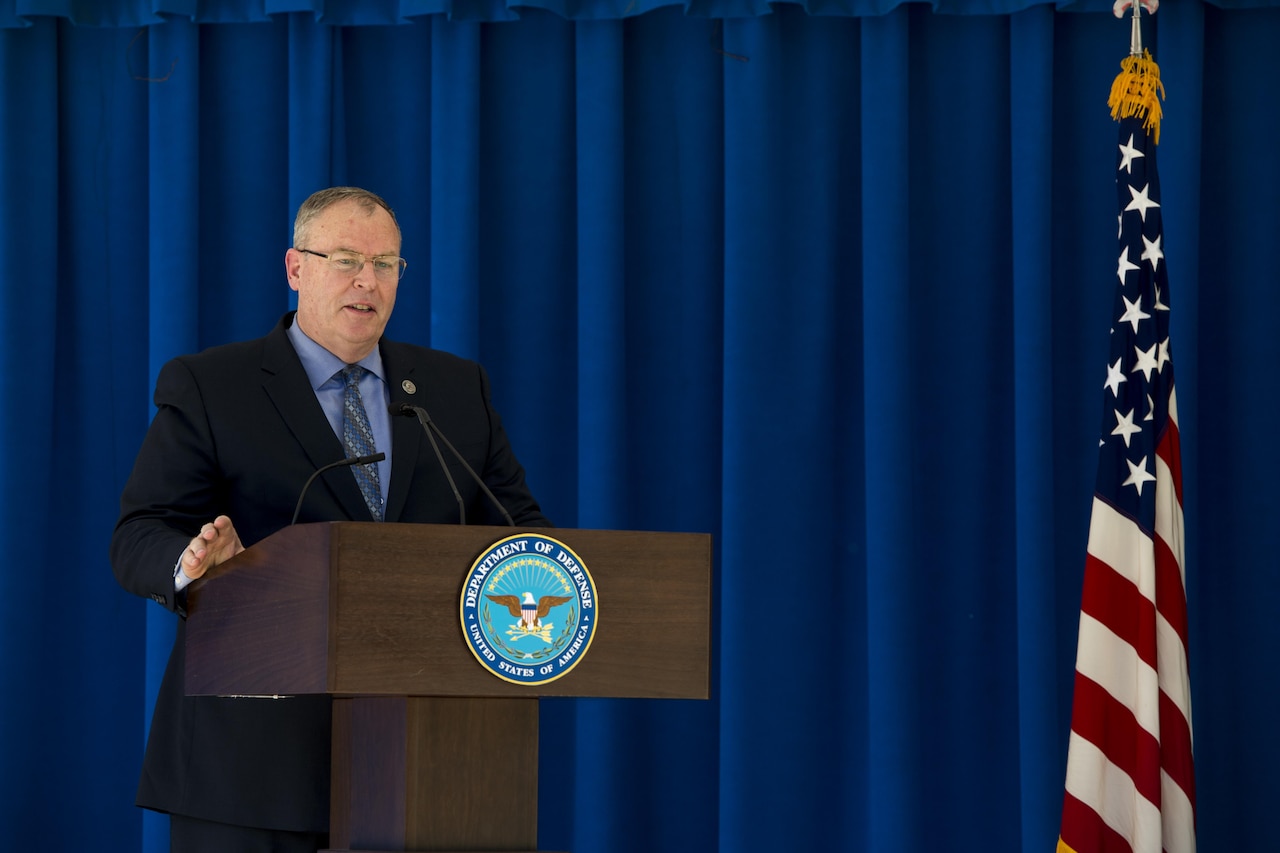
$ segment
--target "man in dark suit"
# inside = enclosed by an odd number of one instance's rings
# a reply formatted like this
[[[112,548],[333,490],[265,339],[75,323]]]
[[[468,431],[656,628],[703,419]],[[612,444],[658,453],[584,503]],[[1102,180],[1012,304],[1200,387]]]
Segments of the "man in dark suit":
[[[300,206],[285,263],[289,286],[298,292],[298,308],[264,338],[215,348],[168,362],[158,377],[155,393],[157,410],[121,499],[122,509],[111,544],[112,565],[120,585],[185,617],[185,587],[208,570],[290,523],[302,484],[321,466],[348,457],[387,453],[381,463],[328,470],[308,490],[298,521],[458,522],[459,505],[417,420],[389,416],[388,404],[406,402],[424,408],[519,525],[547,526],[489,399],[488,379],[480,365],[445,353],[382,339],[405,264],[400,257],[401,235],[393,213],[381,198],[364,190],[341,187],[318,192]],[[326,844],[329,806],[330,704],[328,697],[246,698],[184,696],[185,623],[181,621],[157,701],[138,792],[138,805],[171,814],[171,848],[176,851],[315,851]],[[450,461],[469,523],[507,523],[461,466]]]

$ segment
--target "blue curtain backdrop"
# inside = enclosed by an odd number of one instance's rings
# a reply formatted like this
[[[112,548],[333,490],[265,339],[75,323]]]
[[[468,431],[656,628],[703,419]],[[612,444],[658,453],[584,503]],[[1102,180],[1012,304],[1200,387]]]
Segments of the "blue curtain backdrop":
[[[389,333],[482,360],[536,495],[558,525],[713,533],[717,586],[713,697],[709,702],[547,701],[543,709],[540,846],[586,853],[629,851],[1045,851],[1054,845],[1062,794],[1078,613],[1116,263],[1113,173],[1116,132],[1105,102],[1130,36],[1109,2],[825,0],[540,0],[203,0],[9,0],[0,4],[0,481],[0,847],[38,850],[165,851],[166,823],[131,806],[151,703],[173,630],[170,614],[117,588],[105,555],[118,497],[152,412],[150,396],[158,366],[174,355],[265,333],[291,302],[281,262],[297,204],[315,188],[349,182],[383,193],[400,215],[409,267]],[[1273,844],[1280,628],[1274,535],[1280,455],[1267,435],[1277,416],[1280,296],[1273,247],[1280,234],[1280,0],[1170,0],[1144,28],[1169,90],[1160,156],[1186,485],[1191,666],[1202,850],[1266,850]]]

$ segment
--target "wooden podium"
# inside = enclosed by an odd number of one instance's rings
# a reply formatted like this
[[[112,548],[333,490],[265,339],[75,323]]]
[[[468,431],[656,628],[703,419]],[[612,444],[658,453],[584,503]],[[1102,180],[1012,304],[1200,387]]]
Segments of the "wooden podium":
[[[186,689],[192,695],[279,695],[328,694],[334,697],[330,846],[335,851],[534,851],[537,846],[538,710],[539,696],[667,698],[709,698],[710,674],[711,539],[705,534],[530,528],[337,522],[286,527],[193,583],[188,594]],[[576,667],[555,681],[533,686],[505,682],[482,668],[464,639],[460,618],[462,585],[475,560],[497,541],[520,532],[548,535],[575,551],[595,581],[598,609],[594,640]]]

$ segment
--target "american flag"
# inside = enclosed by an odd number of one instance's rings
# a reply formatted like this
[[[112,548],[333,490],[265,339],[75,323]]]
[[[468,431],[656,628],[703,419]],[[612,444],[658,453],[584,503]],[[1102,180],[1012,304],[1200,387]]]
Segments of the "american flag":
[[[1093,500],[1081,608],[1073,704],[1059,852],[1190,853],[1195,850],[1195,795],[1188,668],[1182,492],[1178,421],[1169,338],[1170,299],[1165,261],[1156,153],[1141,115],[1121,119],[1116,173],[1119,208],[1119,248],[1096,489]]]

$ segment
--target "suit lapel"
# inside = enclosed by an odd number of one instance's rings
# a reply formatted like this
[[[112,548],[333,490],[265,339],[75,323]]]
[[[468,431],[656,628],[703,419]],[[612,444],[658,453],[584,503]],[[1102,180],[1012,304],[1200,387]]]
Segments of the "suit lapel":
[[[392,446],[392,469],[385,515],[385,521],[398,521],[405,506],[412,484],[413,475],[423,439],[421,426],[415,417],[397,416],[391,420]],[[415,367],[401,348],[384,339],[380,350],[392,404],[403,402],[421,406],[422,392],[417,386],[426,379],[418,374]]]
[[[335,435],[316,398],[304,369],[286,334],[287,317],[265,338],[262,368],[263,387],[284,422],[316,469],[344,458],[345,454],[341,443]],[[310,488],[325,488],[334,496],[349,519],[364,521],[372,519],[351,471],[336,471],[319,478]]]

